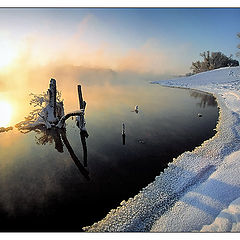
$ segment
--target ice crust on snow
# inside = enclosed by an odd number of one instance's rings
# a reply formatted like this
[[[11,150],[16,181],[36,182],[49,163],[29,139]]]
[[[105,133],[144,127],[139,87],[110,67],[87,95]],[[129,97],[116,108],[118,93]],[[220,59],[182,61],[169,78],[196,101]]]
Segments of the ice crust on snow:
[[[216,97],[220,111],[220,115],[218,123],[216,127],[217,132],[214,137],[204,142],[201,146],[196,148],[191,152],[185,152],[171,162],[165,170],[150,184],[139,192],[135,197],[121,203],[119,207],[110,211],[108,215],[100,221],[82,229],[91,232],[137,232],[143,232],[147,231],[158,232],[215,232],[240,231],[240,178],[239,174],[240,166],[240,94],[240,67],[232,67],[230,68],[223,68],[186,77],[163,81],[152,82],[164,86],[190,88],[212,93]]]

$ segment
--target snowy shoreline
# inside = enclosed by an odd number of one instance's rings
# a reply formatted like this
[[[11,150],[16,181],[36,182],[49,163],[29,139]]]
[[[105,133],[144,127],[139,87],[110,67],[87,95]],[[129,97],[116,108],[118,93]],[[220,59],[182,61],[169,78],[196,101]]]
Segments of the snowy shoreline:
[[[240,67],[233,67],[214,70],[187,77],[183,77],[171,80],[153,82],[163,86],[195,89],[213,94],[216,98],[220,110],[218,123],[216,127],[217,132],[211,139],[207,140],[200,146],[196,148],[191,152],[185,152],[172,161],[165,170],[151,183],[141,191],[135,197],[121,203],[121,206],[116,209],[111,210],[109,214],[102,220],[88,227],[82,228],[86,231],[93,232],[139,232],[151,231],[154,232],[188,232],[213,231],[215,232],[240,231],[240,177],[238,173],[240,169],[240,92]]]

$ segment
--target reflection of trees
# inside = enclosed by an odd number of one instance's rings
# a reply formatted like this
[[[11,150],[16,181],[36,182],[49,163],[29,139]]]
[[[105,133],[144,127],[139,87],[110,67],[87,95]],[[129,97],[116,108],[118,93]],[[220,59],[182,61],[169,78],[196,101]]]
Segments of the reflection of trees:
[[[215,99],[212,95],[205,93],[203,93],[195,91],[190,91],[190,96],[195,98],[199,98],[202,100],[198,103],[197,103],[201,108],[205,108],[207,106],[205,105],[210,106],[216,106],[217,104],[216,100]]]
[[[61,129],[55,128],[47,129],[44,127],[37,127],[23,133],[27,133],[31,131],[37,132],[35,137],[37,145],[46,145],[48,142],[51,146],[51,144],[55,143],[55,148],[58,152],[62,153],[63,151],[63,146],[65,145],[73,161],[79,170],[80,173],[88,180],[90,180],[89,176],[89,172],[84,168],[87,167],[87,150],[86,139],[88,136],[88,134],[84,132],[80,132],[81,142],[82,142],[83,154],[83,166],[82,164],[74,152],[67,138],[66,133],[66,129]]]

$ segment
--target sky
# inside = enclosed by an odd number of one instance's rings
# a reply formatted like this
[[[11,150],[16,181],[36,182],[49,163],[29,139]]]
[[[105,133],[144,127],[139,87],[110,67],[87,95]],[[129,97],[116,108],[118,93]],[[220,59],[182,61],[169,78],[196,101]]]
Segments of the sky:
[[[62,64],[79,65],[94,67],[112,68],[114,70],[129,70],[139,72],[151,72],[157,74],[183,74],[190,71],[191,62],[201,59],[199,54],[204,51],[220,51],[227,55],[234,54],[234,59],[240,39],[235,35],[239,32],[240,8],[146,8],[38,8],[0,8],[0,64],[0,71],[4,71],[12,64],[19,62],[32,65]]]

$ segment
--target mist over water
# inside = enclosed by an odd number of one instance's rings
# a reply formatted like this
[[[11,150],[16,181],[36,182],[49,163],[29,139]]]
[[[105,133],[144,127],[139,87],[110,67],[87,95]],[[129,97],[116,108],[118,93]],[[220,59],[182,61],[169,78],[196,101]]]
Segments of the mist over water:
[[[57,87],[62,93],[64,100],[65,112],[79,109],[77,93],[77,84],[82,84],[83,98],[87,102],[86,113],[86,120],[89,137],[83,140],[73,120],[69,119],[67,123],[66,132],[40,131],[23,134],[15,130],[0,134],[0,171],[0,222],[2,231],[80,231],[83,226],[89,225],[103,218],[112,208],[116,208],[122,200],[126,200],[136,194],[149,183],[153,181],[174,157],[187,150],[191,150],[213,135],[218,113],[216,103],[212,95],[180,89],[166,88],[148,83],[157,77],[149,74],[136,74],[129,72],[118,72],[108,69],[91,69],[83,67],[69,66],[56,67],[44,71],[30,70],[25,81],[29,83],[21,95],[12,93],[20,93],[21,88],[8,90],[4,95],[10,94],[20,105],[18,119],[22,120],[29,110],[28,101],[30,92],[39,93],[47,90],[49,82],[49,75],[57,80]],[[126,128],[126,133],[124,146],[122,136],[122,125],[124,121]],[[133,112],[135,105],[139,105],[139,113]],[[201,119],[197,116],[198,112],[204,115]]]
[[[57,81],[57,88],[62,94],[63,99],[65,100],[64,103],[69,105],[69,109],[65,109],[69,112],[78,108],[77,95],[77,85],[80,84],[87,89],[88,94],[87,98],[91,95],[91,91],[97,93],[94,89],[99,88],[106,89],[115,89],[115,92],[122,91],[120,86],[127,85],[140,85],[150,81],[169,78],[171,76],[160,76],[148,73],[144,74],[136,73],[127,71],[123,72],[117,72],[110,69],[92,68],[68,65],[55,65],[32,67],[27,67],[23,64],[22,68],[19,66],[9,70],[9,72],[0,74],[0,83],[2,83],[2,88],[0,84],[0,100],[8,101],[13,106],[13,114],[10,125],[14,126],[18,122],[24,119],[28,114],[32,108],[29,104],[30,98],[29,94],[32,93],[38,94],[39,93],[46,92],[49,86],[49,82],[50,78],[55,78]],[[101,91],[97,91],[98,93],[96,94],[101,94]],[[91,99],[95,99],[92,95]]]

